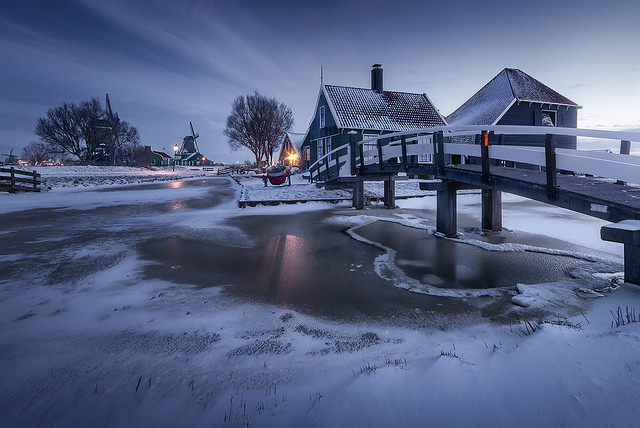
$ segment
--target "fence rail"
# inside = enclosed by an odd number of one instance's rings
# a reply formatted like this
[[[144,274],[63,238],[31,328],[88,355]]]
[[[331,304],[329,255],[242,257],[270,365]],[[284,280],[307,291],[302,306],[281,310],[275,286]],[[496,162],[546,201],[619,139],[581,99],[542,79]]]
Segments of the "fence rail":
[[[32,191],[39,192],[40,190],[37,186],[41,184],[40,175],[36,171],[30,172],[17,169],[13,167],[7,168],[0,167],[0,190],[12,193],[19,191]]]
[[[563,170],[596,175],[637,184],[640,184],[640,157],[629,155],[632,141],[640,142],[640,133],[582,129],[574,128],[493,125],[489,126],[449,126],[420,129],[376,136],[359,142],[336,148],[310,166],[311,179],[331,179],[341,177],[358,175],[355,165],[360,166],[360,173],[367,167],[377,165],[380,170],[393,166],[388,162],[407,165],[409,157],[432,155],[433,163],[444,168],[444,155],[458,155],[482,159],[487,165],[488,174],[488,159],[523,163],[548,168],[549,157],[553,158],[553,169]],[[620,141],[620,153],[604,153],[555,148],[555,137],[560,135]],[[536,135],[553,137],[551,146],[547,147],[504,145],[489,144],[486,136],[490,133],[496,135]],[[445,138],[454,136],[475,136],[478,143],[481,139],[484,144],[467,144],[444,142]],[[388,144],[382,144],[383,140],[393,140]],[[341,167],[352,164],[352,168]]]

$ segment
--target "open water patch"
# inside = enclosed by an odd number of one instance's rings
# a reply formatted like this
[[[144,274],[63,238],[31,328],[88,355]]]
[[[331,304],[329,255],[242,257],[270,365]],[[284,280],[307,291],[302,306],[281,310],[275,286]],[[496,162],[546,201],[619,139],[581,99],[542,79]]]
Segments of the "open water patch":
[[[498,243],[486,242],[478,233],[469,239],[448,239],[433,233],[433,229],[428,226],[418,231],[415,223],[404,225],[401,220],[389,221],[385,220],[372,220],[347,229],[347,234],[359,241],[379,248],[385,252],[374,259],[375,271],[380,277],[392,281],[396,287],[423,294],[458,297],[485,296],[500,296],[513,292],[518,284],[534,284],[572,279],[570,273],[575,269],[591,262],[600,261],[598,257],[577,251],[559,250],[520,243],[506,242]]]

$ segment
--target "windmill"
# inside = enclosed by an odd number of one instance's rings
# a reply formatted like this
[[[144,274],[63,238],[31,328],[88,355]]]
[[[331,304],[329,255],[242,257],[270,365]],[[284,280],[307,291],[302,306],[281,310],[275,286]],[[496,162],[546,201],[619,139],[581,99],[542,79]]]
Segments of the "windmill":
[[[110,94],[106,93],[106,103],[108,119],[111,129],[111,140],[110,142],[113,155],[112,157],[114,166],[116,163],[116,151],[119,146],[118,136],[119,132],[119,124],[120,120],[118,114],[112,112],[112,108],[110,102],[109,95]]]
[[[200,134],[195,133],[192,122],[190,122],[191,135],[188,135],[183,138],[183,142],[180,151],[180,155],[187,156],[199,152],[199,149],[197,145],[197,141],[196,141]]]
[[[17,155],[13,155],[13,149],[12,147],[9,154],[3,154],[1,155],[6,156],[5,160],[5,164],[9,165],[13,165],[17,164]]]

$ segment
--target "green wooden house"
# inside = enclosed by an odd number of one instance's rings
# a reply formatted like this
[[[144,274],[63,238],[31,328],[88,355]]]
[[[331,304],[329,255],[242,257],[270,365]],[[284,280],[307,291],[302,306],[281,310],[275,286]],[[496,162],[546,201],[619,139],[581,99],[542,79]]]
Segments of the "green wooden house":
[[[356,131],[356,142],[370,137],[408,130],[446,125],[445,121],[426,94],[386,91],[383,87],[383,70],[380,64],[373,64],[371,72],[371,88],[369,89],[322,84],[318,96],[314,113],[302,144],[302,157],[309,166],[328,152],[349,143],[349,131]]]

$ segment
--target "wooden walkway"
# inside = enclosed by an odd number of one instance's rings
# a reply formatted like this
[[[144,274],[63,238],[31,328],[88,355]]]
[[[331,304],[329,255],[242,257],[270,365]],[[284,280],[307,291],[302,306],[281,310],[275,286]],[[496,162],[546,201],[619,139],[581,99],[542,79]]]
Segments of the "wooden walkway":
[[[556,198],[549,199],[546,172],[516,168],[509,168],[492,166],[489,176],[489,187],[496,190],[514,194],[558,206],[609,221],[615,222],[626,219],[640,219],[640,186],[619,184],[614,181],[585,176],[578,176],[566,174],[557,174]],[[442,179],[459,182],[480,187],[487,187],[482,180],[482,165],[457,165],[445,167]]]

